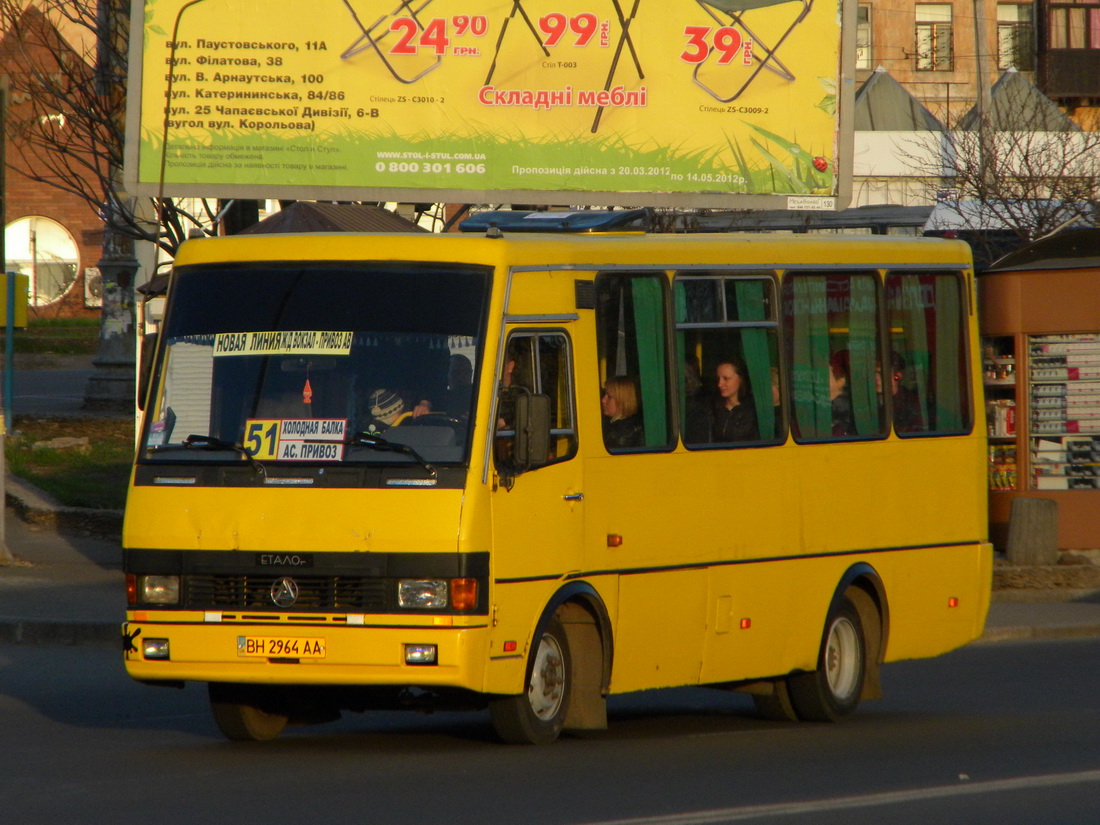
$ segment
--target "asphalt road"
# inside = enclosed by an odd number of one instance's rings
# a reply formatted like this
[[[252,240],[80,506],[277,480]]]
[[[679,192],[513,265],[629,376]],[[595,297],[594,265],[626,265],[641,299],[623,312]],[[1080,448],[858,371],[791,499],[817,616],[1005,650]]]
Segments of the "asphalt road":
[[[702,825],[706,823],[950,823],[1018,825],[1100,823],[1100,640],[974,646],[934,660],[895,663],[884,670],[885,700],[865,704],[851,720],[839,725],[769,723],[755,717],[747,697],[706,689],[656,691],[613,698],[608,731],[539,748],[498,745],[485,713],[421,715],[406,712],[351,715],[336,723],[288,731],[269,744],[238,744],[222,741],[209,717],[204,689],[190,685],[182,691],[142,686],[126,679],[117,652],[99,648],[0,646],[0,818],[12,823],[271,823],[444,823],[448,825],[588,825],[615,821],[638,825]]]
[[[68,368],[64,369],[17,369],[12,377],[12,397],[11,410],[14,415],[70,414],[80,412],[83,404],[85,387],[94,370],[87,368]]]

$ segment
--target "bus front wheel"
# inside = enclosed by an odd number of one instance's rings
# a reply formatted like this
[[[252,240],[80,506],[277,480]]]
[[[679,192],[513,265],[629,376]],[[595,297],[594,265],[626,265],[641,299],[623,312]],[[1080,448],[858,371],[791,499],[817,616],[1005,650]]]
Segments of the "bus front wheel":
[[[492,700],[489,705],[492,723],[499,737],[505,742],[515,744],[548,744],[557,739],[563,727],[571,693],[569,678],[571,663],[567,638],[559,617],[555,613],[534,648],[525,693],[514,696],[504,696]]]
[[[264,741],[274,739],[285,727],[288,721],[288,714],[278,709],[278,705],[266,698],[261,688],[251,688],[241,685],[218,683],[210,683],[208,687],[212,714],[219,729],[226,738],[235,741]]]
[[[792,706],[800,719],[807,721],[837,721],[851,714],[859,703],[866,671],[866,650],[863,630],[858,610],[847,596],[843,596],[830,612],[825,627],[816,671],[788,676],[788,687]]]

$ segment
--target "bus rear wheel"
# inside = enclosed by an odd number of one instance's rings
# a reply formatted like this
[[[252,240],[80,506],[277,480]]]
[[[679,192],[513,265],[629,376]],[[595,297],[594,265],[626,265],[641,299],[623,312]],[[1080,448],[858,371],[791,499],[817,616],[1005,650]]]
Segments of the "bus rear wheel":
[[[288,714],[280,708],[268,691],[242,685],[219,683],[210,683],[208,687],[212,715],[219,729],[226,738],[235,741],[265,741],[273,739],[281,733],[288,721]]]
[[[847,596],[843,596],[830,612],[827,619],[816,670],[812,672],[796,674],[788,677],[788,687],[792,706],[800,719],[807,721],[837,721],[851,714],[858,707],[867,667],[864,633],[858,610]]]
[[[505,742],[515,744],[548,744],[557,739],[562,729],[568,708],[572,687],[569,681],[571,662],[567,638],[559,617],[554,614],[534,648],[529,666],[530,674],[524,694],[494,698],[489,705],[492,723],[499,737]]]

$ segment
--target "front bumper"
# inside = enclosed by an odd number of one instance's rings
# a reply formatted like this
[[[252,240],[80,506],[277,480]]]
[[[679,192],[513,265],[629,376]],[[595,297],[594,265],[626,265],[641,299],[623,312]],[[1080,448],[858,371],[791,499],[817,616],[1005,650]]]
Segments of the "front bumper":
[[[490,631],[484,624],[462,627],[426,623],[392,626],[393,616],[384,617],[390,624],[372,624],[368,615],[362,624],[350,626],[326,622],[296,623],[291,620],[272,622],[220,622],[189,613],[150,620],[148,611],[131,612],[122,628],[126,671],[139,681],[209,681],[309,685],[365,685],[451,687],[483,692]],[[302,649],[315,651],[319,639],[325,652],[319,657],[242,655],[240,640],[252,638],[299,640]],[[433,665],[405,664],[405,645],[435,644],[438,656]],[[168,659],[147,659],[143,654],[143,642],[148,639],[165,639],[168,643]]]

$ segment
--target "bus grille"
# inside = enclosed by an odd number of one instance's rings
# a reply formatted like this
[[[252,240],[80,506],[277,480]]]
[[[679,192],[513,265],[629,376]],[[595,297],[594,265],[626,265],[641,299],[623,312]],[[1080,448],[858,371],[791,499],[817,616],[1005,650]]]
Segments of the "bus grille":
[[[297,611],[340,611],[379,612],[387,609],[387,579],[352,576],[310,577],[293,576],[294,581],[299,587],[298,598],[290,609]],[[255,610],[286,611],[272,602],[271,589],[280,576],[228,575],[188,575],[186,579],[185,607],[189,609],[215,610]]]

